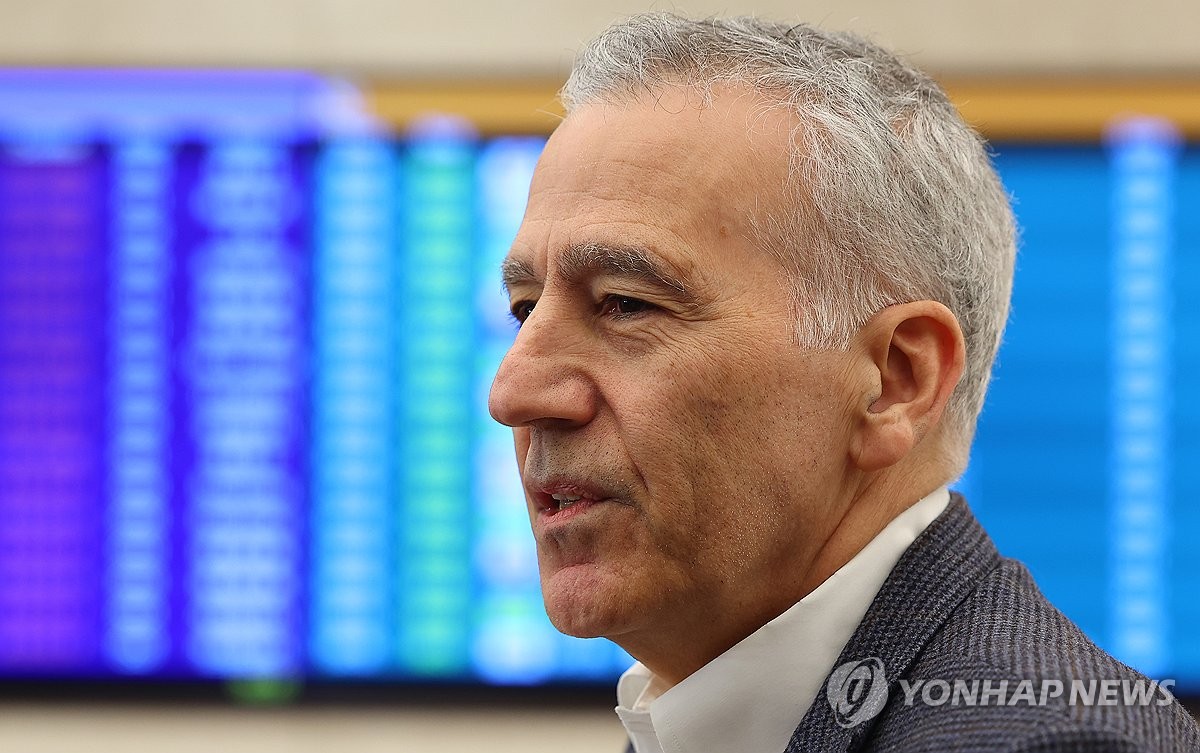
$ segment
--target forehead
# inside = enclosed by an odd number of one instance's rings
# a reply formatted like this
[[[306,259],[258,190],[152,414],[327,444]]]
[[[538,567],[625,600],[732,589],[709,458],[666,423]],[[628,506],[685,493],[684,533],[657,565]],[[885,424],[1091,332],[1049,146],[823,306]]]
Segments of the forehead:
[[[646,247],[668,257],[681,266],[700,261],[701,251],[750,237],[754,216],[777,206],[785,186],[793,119],[789,114],[769,107],[754,94],[737,90],[718,91],[704,104],[684,90],[671,90],[623,102],[586,105],[570,114],[551,137],[535,172],[528,208],[511,256],[544,269],[547,252],[593,243]]]

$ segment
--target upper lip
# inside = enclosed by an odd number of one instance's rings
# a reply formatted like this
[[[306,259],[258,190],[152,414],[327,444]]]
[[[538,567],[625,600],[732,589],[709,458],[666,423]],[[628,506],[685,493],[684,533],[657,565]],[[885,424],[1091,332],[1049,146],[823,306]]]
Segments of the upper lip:
[[[559,477],[536,480],[525,485],[532,495],[538,512],[553,511],[558,510],[558,501],[553,499],[553,495],[567,495],[595,501],[600,501],[612,498],[612,493],[592,483],[577,478]]]

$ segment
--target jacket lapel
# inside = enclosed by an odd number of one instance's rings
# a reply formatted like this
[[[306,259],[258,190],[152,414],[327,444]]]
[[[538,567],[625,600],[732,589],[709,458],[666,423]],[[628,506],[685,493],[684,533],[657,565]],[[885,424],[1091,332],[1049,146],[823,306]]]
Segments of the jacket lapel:
[[[914,542],[902,556],[876,596],[859,626],[846,645],[834,668],[872,658],[881,660],[889,697],[900,692],[898,682],[933,635],[986,574],[999,564],[1000,558],[995,547],[960,495],[954,492],[948,507]],[[857,751],[869,736],[877,717],[848,727],[841,725],[828,698],[828,679],[797,728],[785,753],[810,753],[814,751]]]

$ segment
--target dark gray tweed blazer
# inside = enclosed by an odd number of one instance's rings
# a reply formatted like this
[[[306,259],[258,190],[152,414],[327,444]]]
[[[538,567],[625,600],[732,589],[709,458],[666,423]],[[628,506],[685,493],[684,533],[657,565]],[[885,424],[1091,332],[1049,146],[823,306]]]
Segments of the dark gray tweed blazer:
[[[886,704],[874,718],[846,728],[839,724],[824,686],[792,737],[785,753],[868,751],[883,753],[956,753],[1005,751],[1012,753],[1197,753],[1200,749],[1200,729],[1178,702],[1167,705],[1069,705],[1066,694],[1043,705],[1023,703],[1013,706],[949,704],[906,703],[900,680],[945,679],[1008,681],[1010,688],[1022,680],[1136,680],[1145,678],[1100,650],[1041,594],[1023,564],[1002,557],[960,496],[954,495],[947,510],[918,537],[898,562],[843,651],[837,665],[873,657],[880,659],[888,682]]]

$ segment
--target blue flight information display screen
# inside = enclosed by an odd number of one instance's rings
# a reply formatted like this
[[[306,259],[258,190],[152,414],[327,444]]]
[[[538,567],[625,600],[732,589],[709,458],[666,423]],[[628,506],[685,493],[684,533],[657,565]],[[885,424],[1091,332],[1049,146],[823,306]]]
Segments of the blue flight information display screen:
[[[344,85],[297,74],[103,73],[0,71],[0,679],[217,680],[263,678],[500,684],[611,682],[632,660],[613,643],[561,637],[543,614],[533,546],[508,429],[490,421],[485,404],[491,377],[515,334],[497,272],[521,219],[542,137],[480,138],[459,122],[433,119],[399,139],[372,125]],[[1025,560],[1050,598],[1105,648],[1156,678],[1173,678],[1181,692],[1200,693],[1200,551],[1190,540],[1200,528],[1192,463],[1200,460],[1196,408],[1189,399],[1200,358],[1200,150],[1181,142],[1165,124],[1130,120],[1099,145],[997,145],[997,164],[1016,203],[1022,236],[1011,320],[967,474],[957,483],[1006,554]]]

